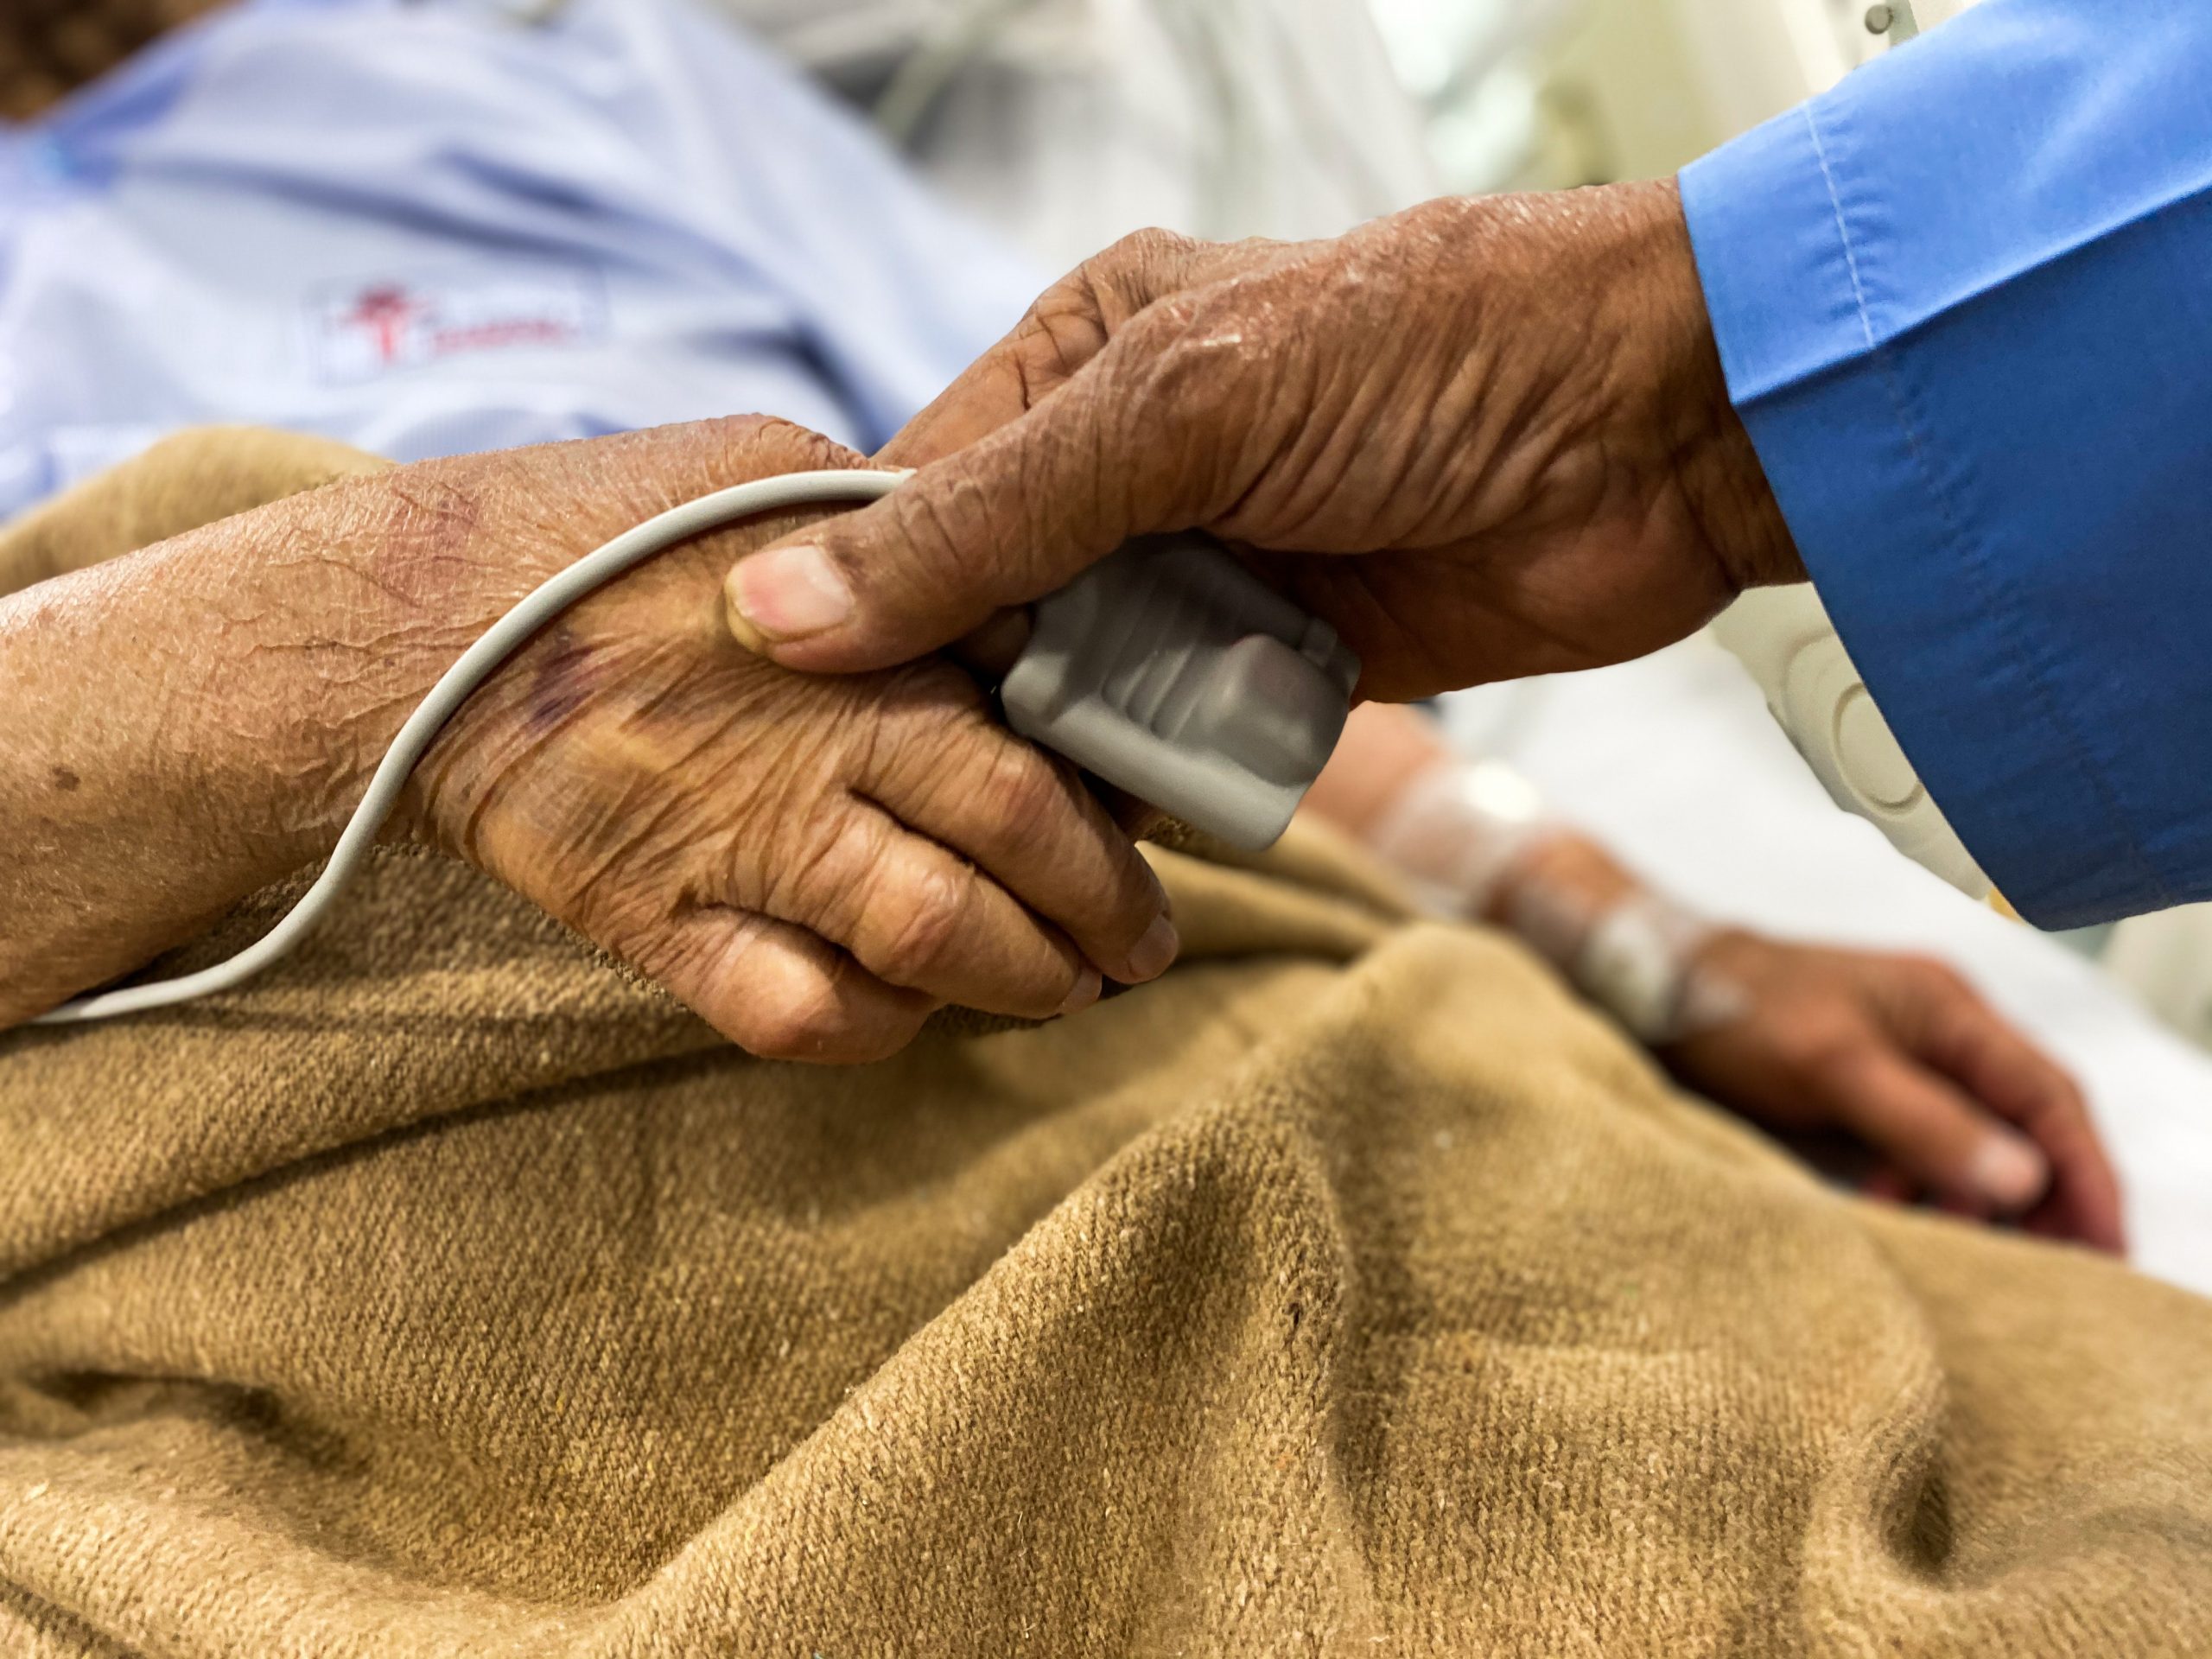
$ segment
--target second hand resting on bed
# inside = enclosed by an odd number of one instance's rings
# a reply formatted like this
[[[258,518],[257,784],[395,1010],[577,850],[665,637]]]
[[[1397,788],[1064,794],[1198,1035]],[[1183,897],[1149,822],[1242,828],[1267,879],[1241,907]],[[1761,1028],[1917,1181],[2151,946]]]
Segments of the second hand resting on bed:
[[[1806,944],[1700,921],[1685,933],[1682,995],[1704,1001],[1707,1013],[1649,1039],[1654,1055],[1686,1085],[1774,1131],[1792,1136],[1846,1136],[1873,1154],[1866,1189],[1892,1199],[1927,1197],[1962,1215],[2018,1217],[2029,1230],[2118,1251],[2125,1246],[2120,1187],[2077,1085],[1947,965],[1927,958]],[[1462,914],[1512,930],[1572,978],[1597,921],[1626,903],[1667,904],[1598,844],[1565,824],[1547,824],[1532,835],[1471,810],[1444,810],[1407,836],[1400,804],[1459,764],[1422,716],[1402,706],[1368,704],[1356,711],[1337,756],[1308,798],[1307,809],[1363,840]],[[1477,873],[1471,888],[1454,873]]]

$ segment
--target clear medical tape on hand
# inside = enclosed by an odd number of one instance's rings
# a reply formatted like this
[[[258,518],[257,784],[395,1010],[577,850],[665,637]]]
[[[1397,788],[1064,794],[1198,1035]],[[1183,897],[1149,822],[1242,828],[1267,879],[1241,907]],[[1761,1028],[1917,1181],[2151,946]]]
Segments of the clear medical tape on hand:
[[[1522,871],[1529,858],[1562,829],[1547,815],[1540,791],[1515,769],[1496,760],[1434,766],[1408,786],[1368,835],[1368,846],[1406,880],[1426,907],[1439,915],[1478,920],[1497,913],[1506,926],[1647,1046],[1668,1045],[1732,1022],[1748,1005],[1744,988],[1698,963],[1718,928],[1648,889],[1634,892],[1603,908],[1581,893]]]

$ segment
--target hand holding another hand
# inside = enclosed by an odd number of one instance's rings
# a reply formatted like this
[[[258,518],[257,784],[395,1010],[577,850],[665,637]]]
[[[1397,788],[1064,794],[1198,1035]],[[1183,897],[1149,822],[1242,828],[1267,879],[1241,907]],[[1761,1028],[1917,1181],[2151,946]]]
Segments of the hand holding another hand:
[[[764,1056],[856,1061],[894,1052],[944,1003],[1041,1018],[1095,1000],[1103,979],[1147,980],[1172,960],[1176,938],[1157,880],[1071,768],[1007,733],[968,674],[941,658],[839,681],[798,677],[742,651],[721,626],[718,584],[732,556],[791,523],[739,525],[665,553],[578,605],[527,644],[454,715],[416,772],[389,835],[413,836],[465,858],[663,984],[736,1042]],[[403,720],[461,651],[545,578],[632,525],[712,490],[771,474],[859,464],[839,448],[785,423],[739,419],[377,471],[296,495],[0,599],[0,700],[16,712],[0,743],[0,837],[25,854],[0,871],[0,1028],[140,966],[260,886],[327,855]]]
[[[1198,527],[1236,544],[1262,574],[1334,626],[1363,659],[1363,694],[1397,702],[1485,680],[1587,666],[1638,655],[1691,632],[1746,585],[1801,575],[1788,534],[1726,391],[1675,188],[1667,182],[1534,197],[1436,201],[1322,243],[1202,245],[1155,232],[1124,241],[1046,292],[1020,326],[912,425],[885,456],[923,469],[893,497],[738,563],[728,584],[732,627],[747,643],[796,668],[847,671],[885,667],[961,638],[1000,610],[1040,598],[1136,533]]]
[[[944,1003],[1038,1019],[1088,1005],[1100,995],[1102,974],[1128,982],[1154,976],[1173,959],[1174,936],[1156,879],[1071,768],[1006,731],[967,672],[939,658],[846,680],[797,676],[739,650],[719,624],[716,595],[732,537],[758,542],[757,525],[673,549],[563,616],[464,708],[417,775],[414,831],[474,862],[663,984],[747,1049],[779,1057],[857,1061],[895,1052]],[[781,423],[731,422],[517,454],[512,482],[522,524],[618,530],[696,493],[753,475],[858,464],[834,446]]]

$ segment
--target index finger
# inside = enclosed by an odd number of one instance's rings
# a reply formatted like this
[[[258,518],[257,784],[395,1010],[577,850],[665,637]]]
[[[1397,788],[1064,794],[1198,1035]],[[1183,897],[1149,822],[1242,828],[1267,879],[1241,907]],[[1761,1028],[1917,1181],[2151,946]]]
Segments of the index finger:
[[[2018,1125],[2045,1152],[2054,1174],[2050,1193],[2025,1218],[2031,1230],[2076,1238],[2113,1253],[2126,1252],[2122,1198],[2118,1180],[2076,1081],[1969,991],[1960,986],[1953,995],[1940,995],[1916,1048],[1920,1058],[1966,1088],[1996,1114]]]
[[[1182,289],[1271,261],[1287,245],[1257,242],[1210,244],[1155,228],[1125,237],[1046,289],[1016,326],[907,424],[876,456],[887,464],[918,468],[967,447],[1027,412],[1071,379],[1139,314],[1159,300]]]
[[[1028,908],[1064,931],[1104,975],[1127,985],[1152,979],[1173,959],[1175,937],[1166,895],[1153,870],[1070,766],[979,715],[918,734],[918,741],[885,746],[891,756],[860,782],[871,798],[915,830],[970,859]]]

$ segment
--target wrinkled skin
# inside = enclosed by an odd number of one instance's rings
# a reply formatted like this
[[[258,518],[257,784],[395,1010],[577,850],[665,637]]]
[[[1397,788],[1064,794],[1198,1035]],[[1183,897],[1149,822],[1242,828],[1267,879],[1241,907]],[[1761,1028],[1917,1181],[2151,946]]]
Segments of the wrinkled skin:
[[[393,829],[463,856],[664,984],[738,1043],[762,1055],[855,1062],[894,1052],[944,1003],[1039,1018],[1095,1000],[1102,977],[1148,979],[1172,958],[1174,939],[1157,880],[1071,769],[1005,732],[968,674],[942,659],[842,681],[798,677],[739,649],[719,622],[718,584],[732,556],[794,521],[743,526],[671,551],[584,602],[524,649],[461,713],[425,760]],[[0,703],[28,712],[0,741],[0,834],[27,855],[0,873],[0,1026],[22,1019],[143,962],[260,884],[326,854],[400,721],[464,645],[542,579],[620,531],[683,500],[748,478],[862,461],[783,423],[736,419],[399,468],[298,497],[0,601]]]
[[[735,567],[727,588],[731,630],[751,647],[810,670],[874,668],[961,638],[980,646],[997,613],[1046,594],[1133,533],[1198,525],[1239,545],[1255,565],[1334,622],[1363,658],[1367,697],[1406,699],[1491,679],[1582,668],[1637,656],[1690,633],[1745,587],[1804,575],[1725,387],[1675,189],[1660,183],[1547,197],[1434,202],[1325,244],[1206,245],[1152,232],[1112,248],[1045,294],[1014,332],[909,427],[884,458],[925,469],[893,497]],[[2114,1250],[2123,1243],[2118,1187],[2075,1085],[1944,967],[1913,958],[1823,949],[1726,932],[1707,947],[1712,966],[1749,994],[1739,1017],[1660,1053],[1683,1082],[1783,1134],[1848,1135],[1877,1156],[1869,1185]],[[1575,841],[1576,880],[1608,903],[1634,884],[1599,849]],[[800,544],[827,557],[828,574],[788,564]],[[846,620],[825,623],[824,589],[849,598]]]
[[[1204,245],[1153,232],[1122,243],[1065,280],[909,429],[899,458],[931,464],[891,499],[734,570],[728,592],[738,637],[795,667],[844,671],[882,667],[964,635],[996,612],[1048,593],[1134,533],[1197,525],[1240,545],[1262,571],[1335,624],[1364,660],[1363,696],[1397,702],[1487,680],[1591,666],[1637,656],[1689,633],[1747,585],[1802,577],[1793,548],[1726,395],[1675,188],[1667,182],[1541,196],[1434,201],[1327,243]]]

